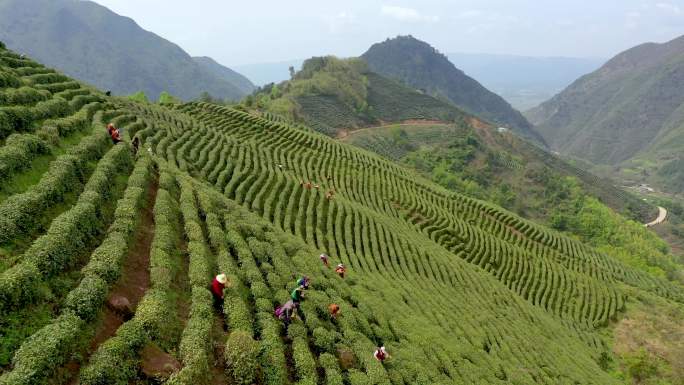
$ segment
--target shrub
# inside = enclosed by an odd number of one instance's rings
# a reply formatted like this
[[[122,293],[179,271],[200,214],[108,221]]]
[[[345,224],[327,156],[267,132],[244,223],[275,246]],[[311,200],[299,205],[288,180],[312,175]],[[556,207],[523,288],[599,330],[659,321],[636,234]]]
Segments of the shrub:
[[[253,332],[253,320],[248,306],[236,292],[233,288],[228,290],[224,300],[224,310],[229,326],[231,330],[239,330],[251,333]]]
[[[70,358],[70,354],[78,343],[82,336],[80,332],[84,326],[84,322],[74,314],[66,313],[61,316],[35,333],[24,342],[14,356],[13,361],[13,370],[4,374],[0,378],[0,385],[37,385],[46,383],[46,379],[51,376],[56,368],[61,366]]]
[[[305,383],[310,383],[315,384],[317,380],[316,363],[308,346],[306,330],[301,324],[293,323],[288,326],[288,334],[292,340],[293,356],[295,363],[296,372],[299,380]]]
[[[328,330],[322,327],[316,327],[313,332],[314,343],[317,348],[323,351],[331,353],[334,352],[335,345],[337,338],[336,333]]]
[[[372,383],[368,376],[362,372],[356,369],[351,369],[348,371],[348,375],[349,383],[352,385],[372,385]]]
[[[1,69],[0,70],[0,88],[8,88],[10,87],[15,88],[20,86],[21,85],[21,81],[14,75]]]
[[[91,358],[89,365],[82,369],[80,373],[79,383],[83,385],[127,385],[130,379],[136,375],[138,367],[137,356],[138,352],[146,342],[147,338],[143,324],[134,321],[130,321],[123,324],[117,331],[116,336],[111,338],[101,345]]]
[[[81,187],[85,178],[84,171],[88,161],[100,157],[107,145],[108,141],[106,132],[101,132],[84,139],[79,145],[69,150],[68,154],[59,157],[51,163],[48,171],[43,175],[38,183],[22,194],[15,194],[0,204],[0,244],[6,243],[12,239],[35,228],[42,213],[53,204],[62,200],[64,195]]]
[[[87,321],[91,321],[95,319],[102,304],[105,301],[109,287],[106,281],[96,275],[86,275],[81,281],[78,287],[71,291],[67,296],[64,307],[66,311],[70,311],[77,315],[82,319]]]
[[[213,314],[211,301],[211,295],[209,291],[200,287],[192,287],[192,304],[189,320],[183,333],[179,349],[184,366],[182,370],[174,374],[167,384],[201,384],[208,383],[207,378],[209,374],[209,345],[211,328],[213,323]]]
[[[328,353],[324,353],[319,356],[319,362],[322,368],[323,367],[325,371],[326,385],[340,385],[344,384],[342,375],[340,374],[338,362],[336,358],[332,354]]]
[[[123,259],[127,253],[128,245],[128,240],[125,234],[115,232],[109,234],[100,245],[95,250],[91,255],[89,263],[84,267],[83,271],[86,275],[95,274],[103,278],[108,284],[112,284],[118,280]]]
[[[31,166],[31,162],[36,156],[47,153],[51,150],[46,142],[41,139],[37,136],[29,134],[23,135],[15,135],[10,136],[3,147],[0,147],[0,181],[8,178],[14,174]]]
[[[249,333],[242,331],[233,331],[230,335],[226,344],[225,355],[226,366],[236,383],[241,384],[252,384],[255,380],[257,375],[258,363],[259,343],[253,339]]]
[[[257,316],[261,330],[261,350],[260,361],[263,372],[264,382],[269,385],[279,385],[287,382],[287,373],[284,348],[280,334],[281,327],[280,321],[273,317],[272,311],[266,312],[259,312]]]
[[[167,335],[165,333],[172,324],[169,320],[172,320],[175,315],[168,295],[165,291],[150,289],[145,295],[136,310],[135,321],[140,323],[150,338],[155,339],[162,335]]]
[[[51,97],[50,93],[44,90],[38,90],[28,87],[21,87],[19,88],[8,89],[0,92],[0,105],[21,105],[34,104],[38,102],[47,100]]]

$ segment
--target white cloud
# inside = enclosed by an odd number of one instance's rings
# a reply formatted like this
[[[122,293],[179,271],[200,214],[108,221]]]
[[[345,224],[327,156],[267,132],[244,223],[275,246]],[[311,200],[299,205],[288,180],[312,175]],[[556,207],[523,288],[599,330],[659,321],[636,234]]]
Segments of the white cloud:
[[[423,15],[418,11],[414,9],[396,6],[390,6],[384,5],[381,9],[382,15],[390,17],[400,21],[409,22],[435,22],[439,21],[439,16],[431,16]]]
[[[663,10],[674,13],[674,14],[678,15],[682,14],[682,10],[679,6],[669,3],[662,2],[654,4],[656,7]]]

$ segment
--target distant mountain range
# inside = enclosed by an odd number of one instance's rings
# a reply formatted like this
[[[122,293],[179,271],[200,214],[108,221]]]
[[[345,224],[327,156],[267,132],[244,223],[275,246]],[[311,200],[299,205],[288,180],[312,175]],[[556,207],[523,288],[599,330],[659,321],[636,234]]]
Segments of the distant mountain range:
[[[156,99],[163,90],[185,100],[195,99],[205,91],[215,97],[237,100],[251,92],[253,85],[244,77],[208,59],[194,59],[179,47],[153,33],[144,30],[131,19],[118,15],[106,8],[90,1],[64,0],[0,0],[0,40],[5,42],[9,48],[29,55],[72,76],[101,88],[111,90],[116,94],[129,94],[142,90],[152,99]]]
[[[533,127],[520,112],[516,110],[500,96],[488,90],[475,80],[454,66],[445,55],[440,53],[428,44],[411,36],[400,36],[374,45],[365,53],[361,57],[368,63],[370,70],[384,76],[401,82],[412,88],[420,90],[430,95],[450,102],[462,109],[470,113],[495,123],[512,129],[521,135],[539,142],[543,142],[542,137],[534,131]]]
[[[650,43],[639,45],[616,56],[595,72],[582,77],[556,96],[531,111],[527,115],[553,149],[565,154],[585,159],[595,163],[614,165],[633,159],[649,160],[655,167],[654,172],[678,171],[678,179],[684,180],[684,111],[684,36],[662,44]],[[643,169],[646,174],[650,170]]]
[[[447,53],[448,58],[454,65],[479,82],[485,87],[501,96],[517,109],[523,111],[533,108],[555,95],[581,76],[592,72],[605,63],[605,59],[595,58],[549,57],[535,57],[508,55],[467,53]]]

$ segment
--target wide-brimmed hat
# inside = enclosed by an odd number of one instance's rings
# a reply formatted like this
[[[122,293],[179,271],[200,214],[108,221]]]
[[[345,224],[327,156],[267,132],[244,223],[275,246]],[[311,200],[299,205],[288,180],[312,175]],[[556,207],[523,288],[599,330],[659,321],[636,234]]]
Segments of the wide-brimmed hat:
[[[221,283],[224,284],[226,284],[228,280],[226,275],[224,274],[220,274],[216,276],[216,280]]]

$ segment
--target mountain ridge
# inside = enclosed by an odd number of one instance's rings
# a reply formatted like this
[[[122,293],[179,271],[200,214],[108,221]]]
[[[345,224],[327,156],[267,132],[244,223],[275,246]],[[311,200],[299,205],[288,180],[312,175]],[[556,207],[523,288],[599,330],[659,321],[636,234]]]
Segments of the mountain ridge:
[[[58,0],[1,0],[0,5],[0,37],[8,47],[27,54],[72,76],[104,89],[112,90],[115,94],[131,94],[142,90],[155,101],[162,92],[166,91],[185,100],[195,99],[205,91],[219,98],[239,99],[247,94],[225,79],[203,69],[179,46],[141,28],[133,19],[119,15],[91,1]]]
[[[586,159],[596,163],[614,165],[645,154],[659,152],[659,147],[668,145],[661,140],[666,137],[681,137],[684,133],[680,128],[684,129],[684,83],[684,35],[665,43],[646,43],[618,54],[599,69],[580,78],[560,93],[527,113],[528,119],[536,125],[537,129],[552,147],[564,154]],[[662,157],[672,156],[671,152]]]
[[[440,53],[428,44],[409,35],[396,37],[373,45],[361,56],[368,64],[372,71],[391,79],[397,80],[413,88],[421,90],[433,96],[447,100],[463,110],[500,125],[507,126],[520,134],[543,144],[544,138],[537,133],[522,114],[514,109],[501,97],[488,90],[475,80],[453,65],[446,56]]]

